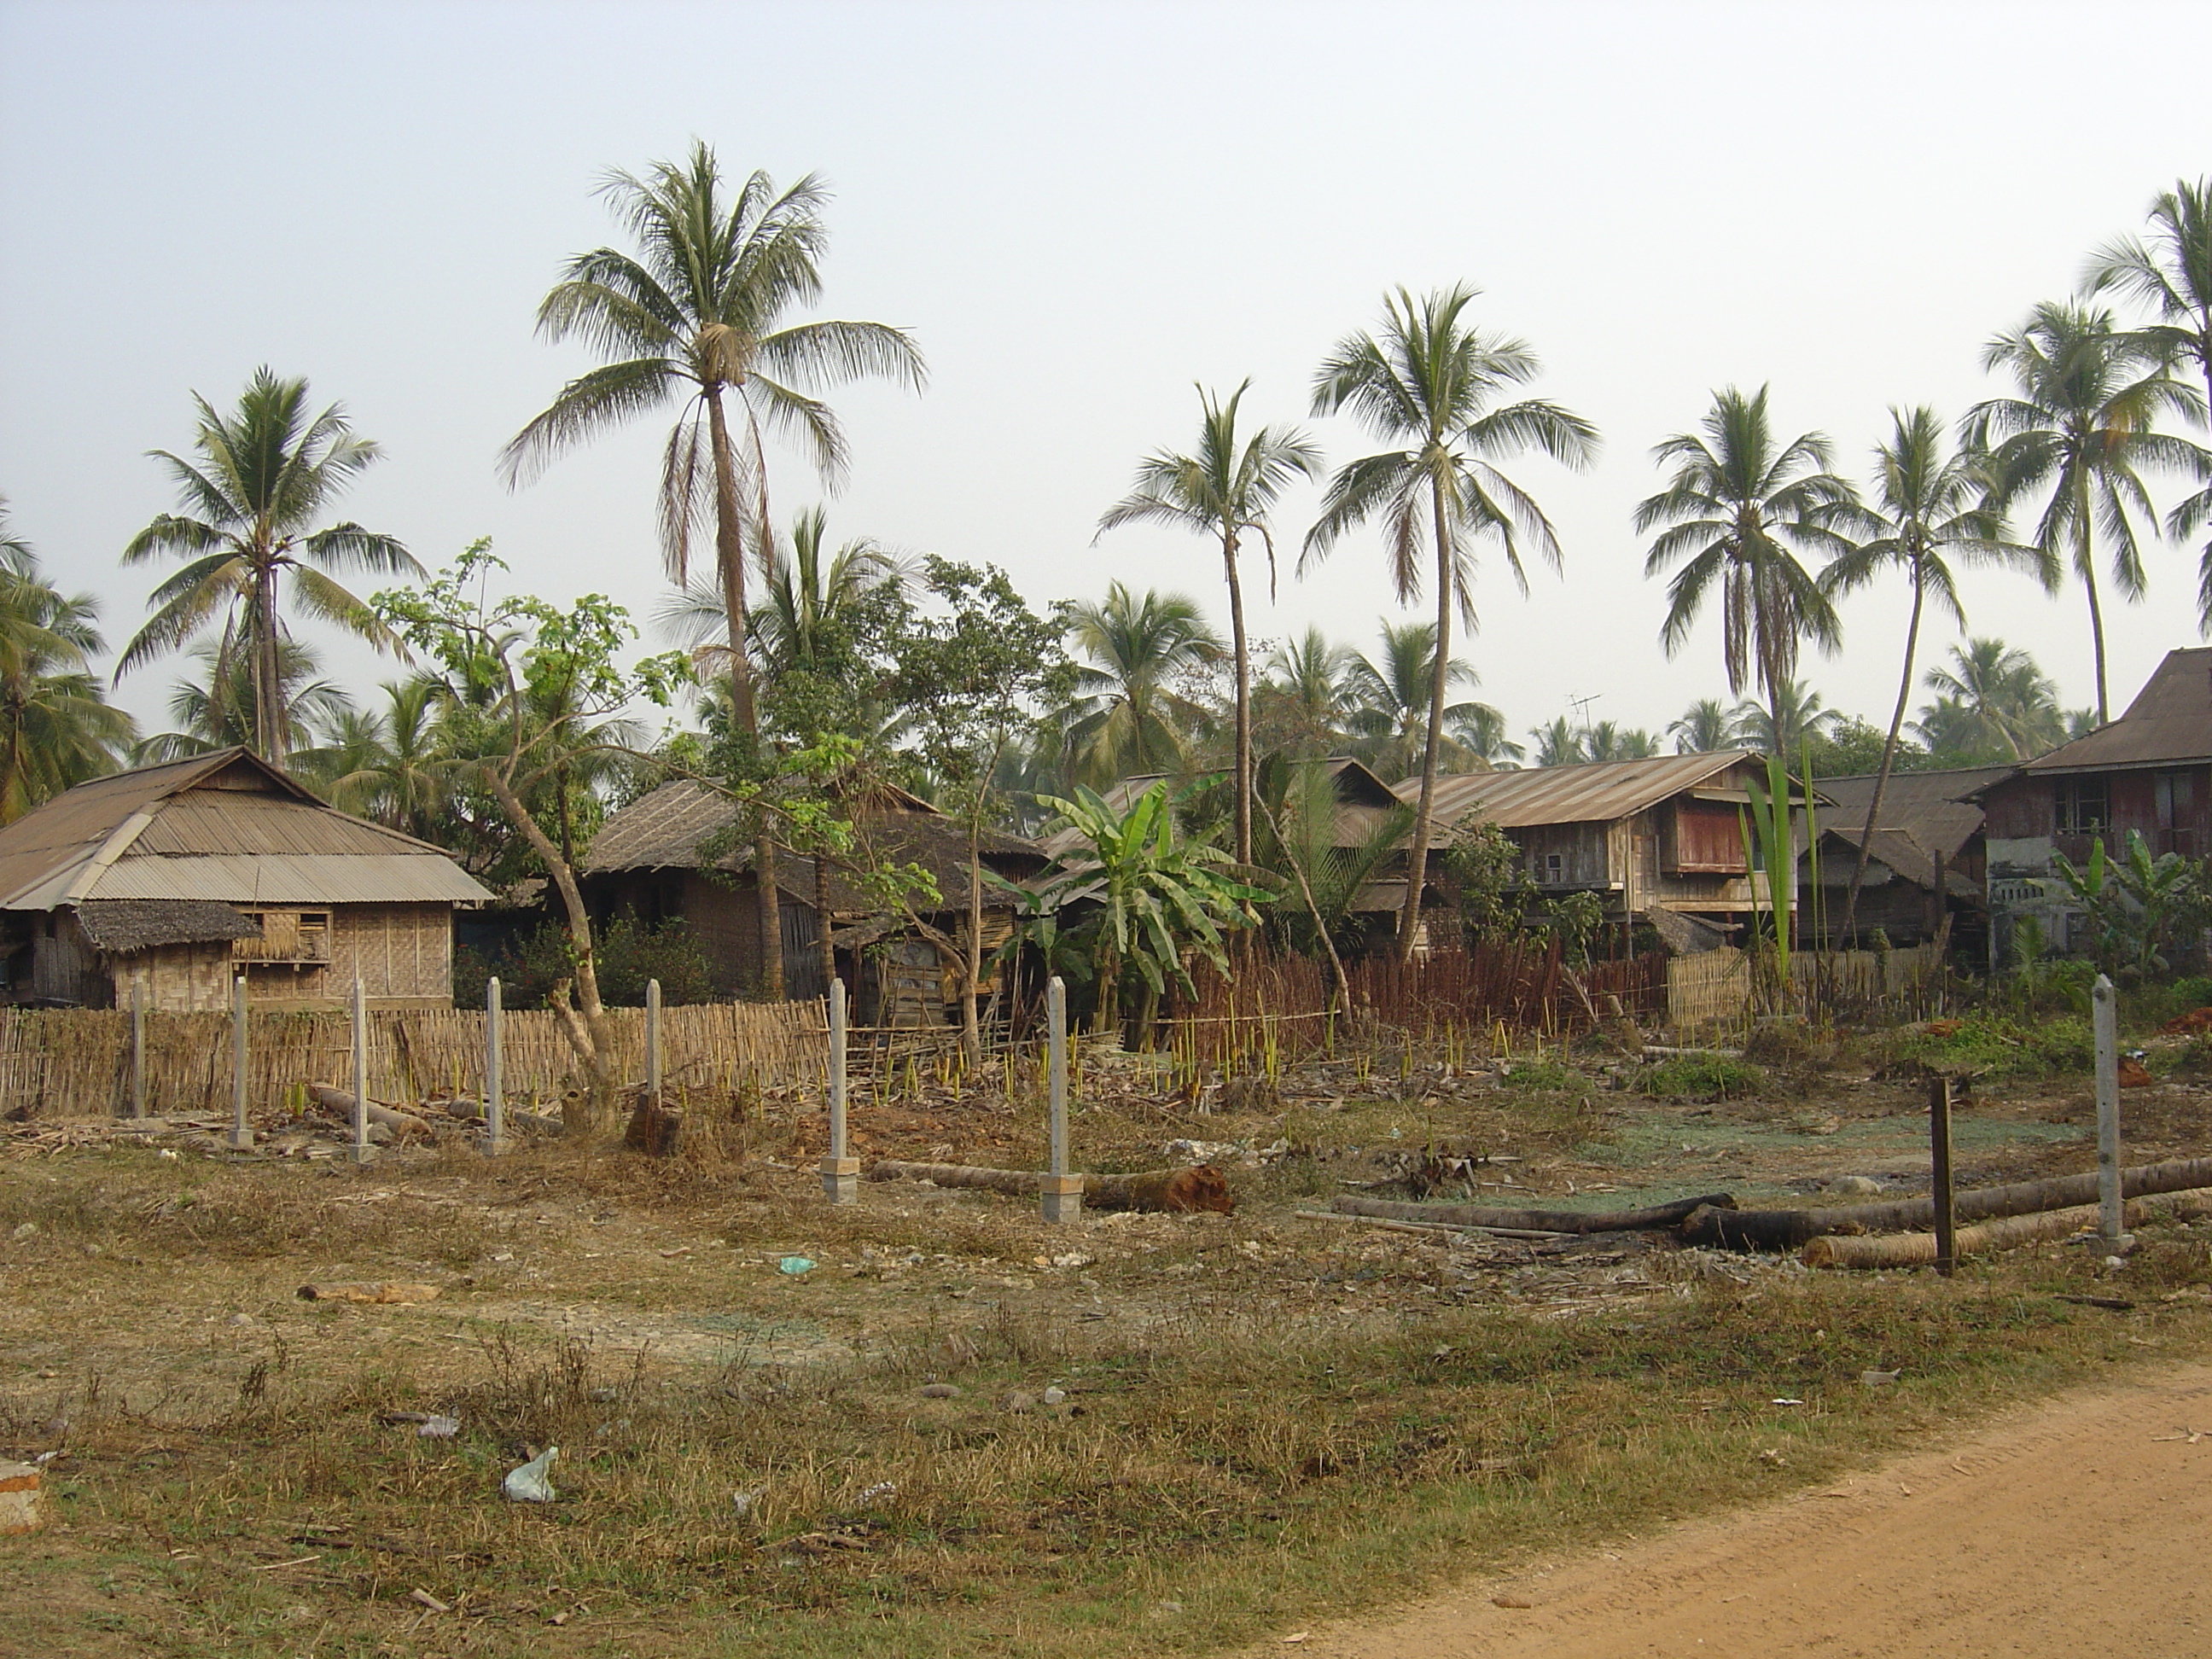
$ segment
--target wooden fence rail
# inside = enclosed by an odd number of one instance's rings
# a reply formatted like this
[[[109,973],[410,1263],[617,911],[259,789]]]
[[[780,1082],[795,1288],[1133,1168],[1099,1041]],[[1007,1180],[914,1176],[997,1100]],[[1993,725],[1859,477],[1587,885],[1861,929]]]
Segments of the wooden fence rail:
[[[126,1011],[0,1011],[0,1117],[51,1117],[120,1115],[129,1106],[130,1017]],[[670,1087],[720,1090],[796,1085],[818,1081],[825,1074],[827,1043],[824,1004],[817,1000],[774,1004],[711,1004],[667,1008],[663,1014],[664,1077]],[[480,1011],[381,1011],[370,1015],[369,1087],[372,1097],[406,1100],[447,1095],[477,1096],[483,1085],[485,1015]],[[146,1111],[155,1116],[228,1111],[231,1088],[229,1015],[150,1012],[146,1015]],[[349,1088],[350,1050],[347,1018],[335,1012],[266,1012],[250,1015],[248,1097],[258,1108],[281,1102],[295,1084],[317,1081]],[[574,1059],[550,1012],[507,1012],[502,1034],[504,1088],[516,1104],[554,1101],[578,1082]],[[610,1009],[617,1078],[636,1079],[643,1074],[643,1010]]]

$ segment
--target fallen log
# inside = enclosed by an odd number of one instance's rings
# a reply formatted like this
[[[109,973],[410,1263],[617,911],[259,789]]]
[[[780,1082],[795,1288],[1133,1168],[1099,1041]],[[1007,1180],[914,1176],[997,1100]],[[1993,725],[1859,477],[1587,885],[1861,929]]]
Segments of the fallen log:
[[[1217,1167],[1207,1164],[1117,1176],[1085,1175],[1084,1201],[1087,1207],[1103,1210],[1232,1213],[1235,1202],[1225,1175]],[[867,1170],[869,1181],[907,1179],[928,1181],[941,1187],[982,1188],[1020,1197],[1041,1194],[1041,1172],[881,1159]]]
[[[1937,1260],[1936,1236],[1931,1232],[1874,1236],[1826,1235],[1808,1242],[1802,1258],[1810,1267],[1866,1269],[1931,1265]],[[2035,1243],[2065,1237],[2100,1222],[2100,1206],[2091,1204],[2002,1218],[1958,1231],[1954,1249],[1958,1258],[1996,1253]],[[2125,1224],[2131,1228],[2151,1222],[2192,1219],[2212,1213],[2212,1191],[2202,1189],[2130,1201],[2124,1207]]]
[[[558,1136],[565,1131],[561,1119],[509,1105],[502,1107],[502,1128],[507,1131],[520,1131]],[[483,1104],[470,1098],[432,1100],[423,1103],[426,1107],[434,1107],[450,1116],[481,1124],[487,1115]]]
[[[1711,1248],[1778,1251],[1800,1249],[1815,1237],[1831,1235],[1927,1231],[1934,1225],[1932,1197],[1818,1209],[1768,1210],[1705,1209],[1691,1216],[1682,1227],[1686,1242]],[[1956,1219],[1965,1222],[2046,1212],[2091,1202],[2097,1198],[2097,1176],[2094,1172],[1959,1192],[1954,1203]],[[2150,1196],[2212,1186],[2212,1158],[2133,1167],[2122,1171],[2123,1197]]]
[[[373,1281],[303,1284],[297,1291],[298,1298],[309,1301],[336,1301],[356,1304],[402,1304],[436,1300],[440,1293],[439,1287],[432,1285]]]
[[[1676,1227],[1701,1210],[1732,1210],[1735,1200],[1729,1194],[1715,1194],[1628,1211],[1604,1212],[1492,1208],[1486,1206],[1419,1204],[1349,1197],[1335,1198],[1332,1206],[1339,1213],[1454,1225],[1577,1235]]]
[[[371,1101],[365,1109],[368,1122],[386,1128],[397,1136],[417,1135],[424,1139],[432,1139],[431,1125],[425,1120],[414,1115],[385,1107]],[[318,1084],[307,1085],[309,1094],[320,1109],[350,1124],[356,1103],[351,1092]]]
[[[1420,1234],[1443,1234],[1462,1238],[1469,1235],[1534,1242],[1551,1242],[1574,1237],[1578,1235],[1545,1231],[1410,1221],[1357,1214],[1301,1210],[1292,1212],[1298,1218],[1360,1225],[1367,1227]]]
[[[1102,1211],[1234,1213],[1235,1203],[1225,1173],[1212,1164],[1117,1176],[1085,1176],[1084,1203],[1087,1207]]]

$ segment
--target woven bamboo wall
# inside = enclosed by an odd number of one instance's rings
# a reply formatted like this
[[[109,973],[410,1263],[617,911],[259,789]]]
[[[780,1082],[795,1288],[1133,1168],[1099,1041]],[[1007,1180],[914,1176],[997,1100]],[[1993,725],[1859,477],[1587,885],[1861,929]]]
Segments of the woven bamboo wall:
[[[125,1012],[0,1010],[0,1116],[108,1116],[130,1109],[130,1018]],[[802,1085],[819,1079],[827,1064],[826,1025],[819,1001],[778,1004],[715,1004],[668,1008],[663,1014],[664,1076],[667,1086],[717,1090]],[[368,1085],[372,1098],[405,1101],[441,1095],[477,1096],[482,1088],[486,1054],[482,1011],[372,1012]],[[149,1013],[146,1017],[146,1111],[154,1116],[229,1111],[233,1035],[228,1014]],[[349,1088],[352,1062],[348,1018],[327,1012],[263,1012],[249,1015],[248,1097],[257,1109],[281,1103],[296,1084],[318,1081]],[[575,1082],[574,1058],[550,1012],[507,1012],[501,1030],[506,1095],[516,1104],[555,1100]],[[639,1080],[643,1070],[644,1015],[641,1009],[609,1010],[616,1036],[617,1078]]]

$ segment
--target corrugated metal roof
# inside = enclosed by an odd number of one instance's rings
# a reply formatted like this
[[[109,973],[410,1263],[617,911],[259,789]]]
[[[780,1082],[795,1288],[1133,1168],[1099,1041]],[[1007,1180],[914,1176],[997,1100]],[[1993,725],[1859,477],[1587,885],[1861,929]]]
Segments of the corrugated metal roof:
[[[0,908],[41,911],[90,899],[170,899],[300,903],[447,901],[474,902],[491,896],[443,851],[400,833],[340,813],[276,769],[239,748],[120,774],[80,785],[0,830]]]
[[[1503,829],[1618,820],[1682,792],[1705,785],[1747,762],[1764,768],[1764,757],[1746,750],[1443,776],[1437,779],[1435,811],[1444,823],[1489,822]],[[1418,803],[1420,779],[1414,777],[1395,785],[1396,793],[1409,803]]]
[[[2212,646],[2171,650],[2119,720],[2025,763],[2021,770],[2039,775],[2183,764],[2203,764],[2212,758]]]
[[[448,858],[336,855],[239,854],[181,858],[126,858],[113,864],[97,884],[96,898],[220,900],[226,902],[295,905],[392,902],[475,902],[489,897],[489,892]]]
[[[1959,798],[1982,789],[2013,771],[2008,766],[1893,774],[1884,794],[1881,816],[1870,845],[1871,855],[1923,887],[1934,884],[1933,855],[1940,851],[1948,862],[1955,860],[1968,841],[1984,827],[1982,806]],[[1866,814],[1877,778],[1872,775],[1818,779],[1818,789],[1832,803],[1820,813],[1819,826],[1856,848],[1863,836]]]
[[[666,784],[617,812],[601,830],[583,866],[587,875],[641,870],[698,868],[700,846],[732,823],[737,808],[726,796],[686,779]],[[918,863],[931,872],[946,903],[966,902],[967,837],[963,824],[903,790],[887,789],[877,796],[888,809],[860,812],[854,823],[858,842],[854,862]],[[979,848],[986,864],[1011,874],[1042,860],[1035,844],[987,830]],[[811,862],[779,855],[777,885],[813,902]],[[854,886],[832,863],[830,882],[832,907],[839,910],[876,909],[880,902]],[[720,860],[720,868],[735,871],[750,867],[752,848],[735,846]],[[987,903],[1000,903],[995,885],[987,887]]]

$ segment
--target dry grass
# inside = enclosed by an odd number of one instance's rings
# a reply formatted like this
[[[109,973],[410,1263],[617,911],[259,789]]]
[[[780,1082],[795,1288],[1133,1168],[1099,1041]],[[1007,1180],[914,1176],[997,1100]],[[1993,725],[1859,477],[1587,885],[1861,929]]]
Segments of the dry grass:
[[[1405,1062],[1403,1083],[1346,1073],[1267,1117],[1191,1119],[1133,1091],[1079,1119],[1088,1158],[1139,1164],[1165,1135],[1291,1142],[1297,1152],[1239,1180],[1238,1218],[1138,1218],[1047,1231],[1029,1206],[983,1194],[872,1186],[856,1209],[825,1208],[807,1169],[816,1125],[770,1109],[692,1110],[690,1156],[674,1165],[544,1145],[494,1164],[450,1151],[356,1170],[85,1152],[7,1164],[0,1179],[0,1455],[60,1449],[50,1479],[64,1525],[14,1553],[32,1638],[63,1650],[184,1656],[321,1653],[1085,1655],[1197,1651],[1398,1595],[1444,1573],[1779,1492],[1874,1459],[1999,1401],[2105,1374],[2118,1362],[2212,1349],[2212,1229],[2159,1231],[2124,1277],[2139,1310],[2121,1316],[2057,1298],[2113,1291],[2087,1253],[2056,1247],[1990,1263],[1949,1284],[1914,1275],[1812,1278],[1786,1265],[1663,1253],[1565,1256],[1297,1222],[1288,1212],[1358,1170],[1436,1142],[1516,1155],[1522,1178],[1558,1191],[1565,1159],[1624,1112],[1662,1112],[1583,1067],[1519,1089]],[[884,1151],[1033,1153],[1034,1117],[978,1094],[933,1112],[871,1108],[863,1127]],[[334,1309],[290,1301],[290,1286],[319,1273],[436,1279],[448,1294],[424,1310]],[[544,1510],[500,1500],[502,1471],[550,1443],[562,1501]],[[453,1413],[464,1427],[448,1442],[378,1421],[392,1410]],[[1896,1387],[1864,1389],[1862,1370],[1903,1367]],[[795,1279],[775,1269],[783,1253],[821,1264]]]

